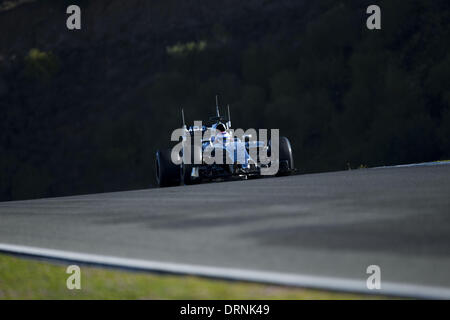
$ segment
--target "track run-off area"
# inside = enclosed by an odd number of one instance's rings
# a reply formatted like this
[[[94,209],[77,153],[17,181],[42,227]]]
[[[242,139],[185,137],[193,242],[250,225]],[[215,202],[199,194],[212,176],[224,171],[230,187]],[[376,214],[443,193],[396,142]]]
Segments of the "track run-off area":
[[[224,182],[187,186],[0,203],[0,251],[38,257],[132,269],[203,276],[218,278],[347,291],[424,298],[450,298],[450,165],[444,162],[431,165],[414,165],[324,173],[241,181]],[[369,290],[366,285],[367,269],[371,265],[378,265],[381,271],[381,289]]]

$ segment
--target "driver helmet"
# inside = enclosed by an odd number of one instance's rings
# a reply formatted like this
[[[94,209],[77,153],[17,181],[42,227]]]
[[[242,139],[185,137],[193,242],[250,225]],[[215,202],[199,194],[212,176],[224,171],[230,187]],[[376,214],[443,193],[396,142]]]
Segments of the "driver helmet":
[[[219,123],[214,124],[212,127],[218,131],[221,132],[225,132],[226,130],[226,126],[221,122],[217,122]]]

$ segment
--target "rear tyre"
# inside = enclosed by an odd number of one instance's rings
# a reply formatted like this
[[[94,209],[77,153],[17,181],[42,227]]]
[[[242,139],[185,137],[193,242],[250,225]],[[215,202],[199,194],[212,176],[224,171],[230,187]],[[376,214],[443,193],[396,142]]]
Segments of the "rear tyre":
[[[172,186],[179,185],[180,181],[179,173],[180,169],[179,165],[174,164],[171,159],[171,149],[163,149],[157,151],[156,156],[155,168],[156,170],[156,182],[159,187],[168,187]]]

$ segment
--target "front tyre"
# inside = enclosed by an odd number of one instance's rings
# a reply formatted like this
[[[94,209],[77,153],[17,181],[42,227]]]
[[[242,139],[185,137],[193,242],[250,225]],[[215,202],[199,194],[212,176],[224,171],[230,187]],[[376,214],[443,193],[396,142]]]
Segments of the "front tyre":
[[[280,137],[279,142],[279,168],[278,172],[275,176],[283,176],[290,175],[294,170],[294,161],[292,152],[292,148],[290,142],[287,137]]]

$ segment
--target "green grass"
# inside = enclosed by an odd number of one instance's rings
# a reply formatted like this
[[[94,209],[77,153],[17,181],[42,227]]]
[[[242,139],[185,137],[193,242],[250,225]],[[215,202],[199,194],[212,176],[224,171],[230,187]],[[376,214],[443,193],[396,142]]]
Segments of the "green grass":
[[[66,285],[67,276],[66,271],[67,265],[37,261],[8,255],[0,254],[0,299],[376,299],[381,297],[341,293],[295,288],[238,282],[231,282],[186,276],[180,276],[158,275],[140,272],[129,272],[93,267],[81,266],[81,290],[67,290]]]

